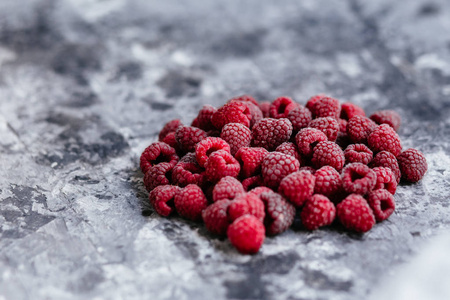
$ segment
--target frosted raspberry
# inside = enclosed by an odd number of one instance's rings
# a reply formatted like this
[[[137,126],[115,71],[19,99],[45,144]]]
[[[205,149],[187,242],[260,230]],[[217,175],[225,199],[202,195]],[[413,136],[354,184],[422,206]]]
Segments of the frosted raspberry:
[[[228,217],[231,222],[242,216],[247,214],[252,215],[262,222],[264,221],[265,213],[265,209],[264,204],[260,198],[256,195],[251,193],[246,193],[238,195],[228,208]]]
[[[178,119],[174,119],[165,124],[163,128],[161,130],[159,134],[159,141],[163,141],[163,140],[168,134],[176,131],[178,127],[183,125],[181,121]]]
[[[257,187],[262,186],[264,185],[263,180],[261,176],[259,175],[255,176],[249,177],[242,181],[242,184],[245,191],[249,191]]]
[[[370,120],[371,119],[376,123],[381,125],[382,124],[387,124],[392,127],[397,132],[399,128],[401,123],[401,118],[399,114],[392,110],[382,110],[376,112],[370,116]]]
[[[206,168],[205,174],[207,179],[212,182],[217,182],[222,178],[228,176],[237,177],[240,171],[240,166],[238,161],[228,152],[224,150],[220,150],[212,153],[209,157],[205,165],[205,170]]]
[[[241,217],[236,220],[229,226],[227,231],[227,235],[231,243],[240,253],[245,254],[254,254],[258,252],[264,241],[265,237],[265,229],[263,223],[253,216],[249,215],[246,215]]]
[[[359,163],[353,163],[346,166],[342,171],[342,185],[344,190],[349,193],[364,195],[371,191],[375,187],[376,181],[376,173],[366,165]]]
[[[313,116],[313,118],[326,117],[331,117],[337,119],[339,118],[341,110],[341,108],[338,100],[330,97],[324,97],[316,101],[310,110]]]
[[[166,185],[170,184],[171,177],[171,173],[173,168],[173,165],[169,163],[165,162],[152,166],[147,172],[146,171],[143,181],[146,188],[149,192],[159,185]]]
[[[244,125],[248,127],[250,126],[251,114],[248,107],[244,103],[240,102],[232,102],[226,104],[217,110],[213,115],[211,120],[213,125],[219,130],[223,128],[223,126],[229,123],[239,123]]]
[[[231,155],[235,155],[237,151],[241,148],[250,146],[251,141],[252,139],[252,135],[251,130],[247,127],[241,124],[237,123],[227,123],[223,128],[220,137],[227,142],[230,146]]]
[[[342,187],[342,183],[341,176],[337,170],[330,166],[324,166],[316,171],[314,175],[316,177],[314,191],[315,194],[321,194],[330,197],[336,194],[340,191]]]
[[[190,126],[181,126],[177,129],[175,137],[180,149],[186,152],[193,152],[195,149],[195,145],[202,140],[207,137],[207,133],[204,131],[198,128]]]
[[[402,148],[400,143],[400,139],[398,135],[393,128],[386,124],[382,124],[377,127],[369,136],[367,140],[369,148],[373,151],[376,152],[384,151],[388,151],[397,156],[401,153]]]
[[[313,148],[320,142],[327,141],[328,139],[326,135],[318,129],[310,128],[304,128],[298,132],[295,138],[296,143],[300,154],[305,157],[311,157],[313,153]]]
[[[229,101],[232,102],[241,102],[247,106],[249,110],[251,116],[250,123],[250,127],[251,129],[254,125],[256,123],[263,118],[263,114],[261,110],[258,105],[250,101],[246,101],[233,99]]]
[[[204,175],[204,169],[198,164],[194,153],[187,153],[175,166],[172,171],[172,183],[181,187],[183,187],[189,184],[194,184],[202,186],[205,180]]]
[[[284,142],[286,143],[283,143],[276,148],[275,151],[293,156],[301,163],[302,161],[302,159],[298,151],[298,150],[297,146],[293,143],[289,142]]]
[[[387,151],[382,151],[375,155],[375,156],[370,164],[371,169],[372,168],[377,167],[386,167],[391,169],[395,176],[398,184],[400,181],[401,176],[400,169],[398,164],[397,159],[393,154]]]
[[[336,206],[337,216],[340,221],[344,227],[350,230],[357,232],[363,233],[368,231],[372,228],[375,223],[375,218],[373,213],[369,205],[365,199],[360,195],[355,194],[351,194],[340,203]]]
[[[195,153],[197,161],[201,167],[204,167],[209,157],[212,153],[216,151],[221,150],[228,152],[230,152],[230,147],[228,143],[224,140],[220,138],[214,137],[208,137],[198,143],[195,147]]]
[[[347,124],[347,132],[348,136],[353,143],[367,143],[367,139],[370,134],[377,126],[373,121],[368,118],[361,116],[355,116],[349,120]]]
[[[368,197],[368,203],[372,210],[374,215],[377,222],[380,222],[386,219],[394,212],[395,208],[395,203],[393,195],[388,191],[384,189],[378,189],[371,192]]]
[[[310,166],[302,166],[304,167],[300,167],[299,171],[305,171],[310,173],[314,175],[316,171],[317,170]]]
[[[320,142],[314,147],[313,152],[313,156],[311,161],[316,168],[320,168],[327,165],[331,166],[339,171],[343,168],[345,161],[344,153],[340,147],[336,143],[329,141],[323,141],[325,142]]]
[[[315,176],[308,172],[304,171],[299,171],[292,173],[283,178],[279,186],[278,192],[295,206],[298,207],[302,206],[308,198],[312,196],[314,192],[315,180]]]
[[[315,195],[307,200],[301,212],[301,220],[304,227],[309,230],[315,230],[321,227],[329,225],[334,221],[336,214],[336,209],[333,203],[326,197],[322,195]]]
[[[226,102],[228,103],[236,101],[247,102],[249,102],[253,104],[258,105],[258,104],[257,100],[253,99],[255,98],[249,95],[245,94],[243,95],[241,95],[230,99]]]
[[[339,130],[338,137],[348,137],[347,132],[347,127],[348,121],[344,119],[340,119],[338,120],[339,124]]]
[[[162,142],[155,142],[146,148],[141,155],[140,160],[140,168],[144,174],[154,165],[164,162],[169,163],[172,167],[175,166],[179,159],[178,155],[175,153],[175,149],[167,144]]]
[[[203,210],[202,215],[203,220],[208,231],[212,233],[217,235],[222,236],[226,235],[227,230],[230,224],[227,213],[228,208],[232,201],[228,200],[221,200],[210,205],[205,209]]]
[[[250,193],[254,194],[258,196],[262,194],[262,193],[266,193],[268,192],[270,193],[274,191],[269,188],[264,186],[259,186],[261,187],[257,187],[249,191],[249,193]]]
[[[260,174],[261,170],[261,166],[263,158],[269,153],[266,149],[258,147],[244,147],[239,149],[235,156],[235,157],[239,162],[241,166],[241,177],[246,178]]]
[[[372,160],[373,158],[373,153],[366,145],[362,144],[351,144],[345,149],[344,153],[345,159],[347,164],[357,162],[368,165]]]
[[[175,134],[177,134],[174,132],[169,132],[161,141],[169,145],[170,147],[174,148],[177,154],[178,155],[182,154],[182,151],[178,144],[176,140]]]
[[[313,96],[307,100],[307,101],[306,105],[305,105],[307,109],[311,111],[313,108],[316,102],[321,99],[327,97],[325,94],[319,94],[314,96]]]
[[[208,203],[206,198],[201,188],[196,185],[192,184],[188,185],[179,191],[175,196],[174,201],[175,207],[179,215],[189,220],[198,221],[202,219],[202,211],[207,207]]]
[[[391,194],[395,194],[397,186],[397,183],[395,175],[393,173],[390,168],[382,167],[376,167],[372,169],[375,173],[377,177],[376,182],[374,189],[374,190],[383,189],[388,190]]]
[[[263,114],[263,117],[266,118],[270,117],[270,112],[269,112],[271,104],[271,102],[267,101],[262,101],[264,102],[260,102],[258,105]]]
[[[269,109],[269,113],[271,118],[279,119],[282,118],[287,118],[288,114],[299,105],[295,102],[295,101],[288,97],[279,97],[273,101]]]
[[[266,216],[264,222],[266,227],[266,231],[268,235],[274,235],[279,234],[287,230],[292,224],[294,220],[295,214],[295,207],[287,201],[280,195],[274,192],[267,192],[259,195],[260,199],[264,202],[265,206],[265,212]]]
[[[255,147],[262,147],[270,151],[274,150],[278,146],[283,143],[289,141],[293,130],[291,122],[287,119],[283,118],[279,119],[268,118],[264,118],[255,124],[252,130],[253,139],[251,144]]]
[[[363,109],[360,107],[352,103],[347,102],[341,104],[341,111],[340,118],[348,121],[349,120],[355,116],[361,116],[365,117],[366,115]]]
[[[263,160],[261,167],[262,175],[265,185],[271,188],[276,189],[284,177],[298,170],[300,166],[299,161],[292,156],[277,152],[273,152],[266,155]]]
[[[170,215],[175,209],[173,201],[176,194],[179,192],[180,188],[176,186],[170,185],[161,185],[152,190],[149,195],[149,200],[151,204],[158,214],[166,217]]]
[[[428,167],[425,156],[424,157],[423,153],[415,149],[410,148],[402,152],[397,158],[401,173],[402,178],[410,182],[417,182],[423,177],[426,172]]]
[[[210,105],[204,105],[196,117],[191,124],[191,126],[199,128],[207,132],[215,129],[211,121],[213,115],[217,110],[216,108]]]
[[[214,202],[216,202],[222,200],[232,200],[238,195],[245,192],[243,187],[240,181],[233,177],[227,176],[219,180],[217,184],[214,187],[212,193],[212,198]]]
[[[309,123],[308,127],[317,129],[323,132],[327,137],[329,141],[336,141],[339,131],[339,124],[337,120],[331,117],[320,117],[322,118],[317,118],[313,120]]]
[[[303,128],[306,128],[311,121],[312,119],[312,115],[310,111],[306,108],[300,105],[297,106],[297,107],[292,110],[288,113],[287,117],[291,122],[293,126],[293,132],[297,132]]]

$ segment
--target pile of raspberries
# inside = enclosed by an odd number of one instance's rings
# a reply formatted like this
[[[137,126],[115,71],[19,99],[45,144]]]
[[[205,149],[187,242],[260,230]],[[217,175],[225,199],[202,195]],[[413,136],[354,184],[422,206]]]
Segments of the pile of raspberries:
[[[395,209],[394,195],[399,181],[418,182],[427,171],[427,163],[423,154],[415,149],[403,150],[397,133],[401,120],[396,112],[389,110],[378,111],[367,118],[363,109],[352,103],[341,103],[336,99],[321,94],[310,98],[304,106],[287,97],[280,97],[272,102],[257,102],[253,97],[245,95],[231,99],[219,109],[209,105],[204,105],[190,125],[183,125],[179,119],[168,122],[159,133],[159,140],[146,148],[140,158],[140,167],[144,175],[144,184],[149,193],[150,203],[158,214],[166,217],[174,213],[189,220],[202,221],[211,233],[220,236],[227,236],[233,246],[243,254],[252,254],[258,252],[266,236],[274,236],[287,230],[298,216],[305,230],[313,230],[336,223],[351,231],[361,233],[369,231],[375,224],[388,218]]]

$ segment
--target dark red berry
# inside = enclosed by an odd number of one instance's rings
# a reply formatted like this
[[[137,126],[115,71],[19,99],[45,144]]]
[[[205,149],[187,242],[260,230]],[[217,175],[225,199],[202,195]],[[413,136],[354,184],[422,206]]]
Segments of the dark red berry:
[[[348,121],[349,120],[355,116],[361,116],[365,117],[366,115],[363,109],[360,107],[352,103],[347,102],[341,104],[341,111],[340,118]]]
[[[382,124],[372,131],[372,132],[367,139],[369,148],[375,152],[385,151],[389,151],[397,157],[401,153],[402,149],[399,136],[392,127],[386,124]]]
[[[326,197],[322,195],[314,195],[307,200],[301,212],[301,220],[304,227],[309,230],[315,230],[321,227],[329,225],[334,221],[336,214],[336,209],[333,203]]]
[[[305,157],[311,157],[313,153],[313,148],[320,142],[327,141],[328,139],[326,135],[318,129],[310,128],[304,128],[298,132],[295,138],[296,143],[300,154]]]
[[[266,149],[258,147],[244,147],[239,149],[235,156],[235,157],[239,162],[241,166],[241,177],[246,178],[257,175],[261,173],[261,166],[263,158],[269,153]]]
[[[228,208],[228,217],[231,222],[244,215],[250,214],[254,216],[263,223],[265,215],[265,209],[264,204],[260,198],[256,195],[251,193],[244,193],[237,196],[232,202]]]
[[[260,199],[264,202],[265,206],[265,214],[266,214],[264,222],[266,229],[267,235],[274,235],[279,234],[287,230],[292,224],[294,220],[295,214],[295,207],[287,201],[280,195],[274,192],[267,192],[259,195]]]
[[[306,105],[305,105],[307,109],[311,111],[313,108],[316,102],[321,99],[326,97],[326,95],[324,94],[320,94],[313,96],[307,100],[307,101]]]
[[[262,178],[261,175],[257,175],[257,176],[248,177],[242,181],[242,185],[245,191],[249,191],[257,187],[263,186],[264,183]]]
[[[228,238],[233,246],[242,254],[253,254],[258,252],[264,241],[265,237],[265,229],[263,224],[258,219],[251,215],[244,215],[236,220],[228,227],[227,234]]]
[[[254,194],[258,196],[262,194],[263,193],[269,192],[273,192],[274,191],[269,188],[264,186],[259,186],[261,187],[257,187],[249,191],[249,193],[250,193]]]
[[[371,192],[368,197],[368,203],[372,210],[374,214],[376,221],[380,222],[386,219],[394,212],[395,208],[395,203],[393,195],[389,191],[382,189],[378,189]]]
[[[341,108],[338,100],[330,97],[324,97],[316,101],[310,110],[313,116],[313,118],[326,117],[331,117],[337,119],[339,118],[341,110]]]
[[[305,202],[308,199],[312,196],[314,192],[315,180],[315,176],[308,172],[304,171],[299,171],[292,173],[283,178],[279,186],[278,192],[295,206],[300,208]]]
[[[195,149],[195,145],[202,140],[207,137],[207,133],[204,131],[198,128],[190,126],[181,126],[176,130],[176,134],[175,137],[178,144],[181,150],[187,152],[193,152]]]
[[[375,186],[377,177],[375,172],[366,165],[359,163],[353,163],[346,166],[342,171],[342,186],[345,191],[350,194],[357,194],[364,195],[370,192]]]
[[[365,199],[360,195],[355,194],[351,194],[340,203],[336,207],[337,217],[344,227],[348,229],[356,232],[363,233],[368,231],[372,228],[375,223],[375,218],[371,208]]]
[[[347,124],[347,132],[348,136],[353,143],[367,143],[367,139],[370,134],[377,126],[372,120],[363,116],[355,116],[349,120]]]
[[[168,134],[176,131],[178,127],[183,125],[181,121],[178,119],[174,119],[165,124],[163,128],[161,130],[159,134],[159,141],[163,141],[163,140]]]
[[[153,166],[163,162],[169,163],[172,167],[175,166],[179,159],[178,155],[176,153],[174,148],[163,142],[155,142],[146,148],[141,155],[140,160],[140,168],[144,174]]]
[[[218,183],[214,186],[212,193],[212,198],[214,202],[220,201],[223,200],[232,200],[238,195],[245,192],[243,187],[240,181],[233,177],[228,176],[221,179],[220,179]]]
[[[377,167],[386,167],[391,169],[395,176],[397,181],[397,185],[400,182],[401,174],[397,159],[393,154],[387,151],[382,151],[375,155],[375,156],[370,164],[371,169],[372,168]]]
[[[327,137],[329,141],[336,141],[339,131],[339,123],[335,118],[329,117],[320,117],[322,118],[317,118],[313,120],[309,123],[308,127],[317,129],[323,132]]]
[[[176,186],[170,185],[162,185],[157,187],[150,192],[149,197],[150,202],[158,214],[166,217],[170,215],[175,209],[174,203],[173,202],[175,195],[179,192],[180,188]]]
[[[255,147],[262,147],[270,151],[274,150],[278,146],[283,143],[289,141],[293,130],[291,122],[287,119],[283,118],[282,119],[264,118],[255,124],[252,130],[252,145]]]
[[[357,162],[368,165],[372,160],[373,158],[373,153],[366,145],[362,144],[351,144],[345,149],[344,153],[345,159],[347,164]]]
[[[170,163],[164,162],[153,166],[146,172],[143,181],[146,188],[149,192],[159,185],[166,185],[170,184],[171,178],[171,174],[173,167],[174,166]]]
[[[295,133],[304,128],[306,128],[311,121],[312,119],[312,115],[308,108],[298,105],[297,107],[292,110],[288,113],[287,117],[291,122],[293,126],[293,130]]]
[[[277,147],[274,151],[294,156],[301,164],[302,160],[302,159],[298,151],[296,144],[289,142],[285,142]]]
[[[288,114],[299,105],[295,101],[288,97],[279,97],[273,101],[269,109],[269,113],[271,118],[279,119],[280,118],[287,118]]]
[[[377,177],[376,184],[373,190],[384,189],[388,191],[392,194],[395,194],[397,186],[397,183],[395,175],[393,173],[390,168],[384,167],[376,167],[372,169],[375,173]]]
[[[213,115],[211,120],[213,125],[219,130],[223,128],[223,126],[229,123],[239,123],[244,125],[250,128],[251,114],[249,109],[245,103],[239,102],[231,102],[226,104],[217,110]]]
[[[178,192],[175,196],[174,201],[175,207],[179,215],[189,220],[198,221],[202,219],[202,211],[207,207],[208,203],[206,198],[201,188],[196,185],[192,184],[185,187]]]
[[[205,165],[205,169],[206,169],[205,173],[207,180],[214,183],[218,181],[222,178],[227,176],[236,177],[239,175],[240,170],[240,166],[238,161],[228,152],[224,150],[219,150],[212,153],[209,157]]]
[[[216,151],[221,150],[228,152],[230,152],[230,147],[228,143],[224,140],[220,138],[216,137],[208,137],[196,144],[195,149],[195,154],[198,164],[202,167],[204,167],[210,155]]]
[[[230,224],[228,217],[228,208],[232,201],[228,200],[221,200],[210,205],[202,211],[202,216],[206,229],[212,233],[217,235],[222,236],[226,235],[227,230]]]
[[[410,182],[416,182],[420,180],[426,172],[428,167],[426,159],[422,152],[415,149],[410,148],[402,152],[397,158],[401,173],[402,178]]]
[[[276,189],[279,185],[282,179],[286,176],[298,170],[300,166],[299,161],[292,156],[277,152],[271,152],[265,156],[262,162],[261,168],[262,174],[263,179],[266,186]]]
[[[342,183],[341,176],[338,171],[334,168],[330,166],[324,166],[316,171],[314,175],[316,177],[314,191],[315,194],[321,194],[326,196],[331,197],[336,194],[340,191],[342,187]]]
[[[382,110],[376,112],[370,116],[370,120],[371,119],[376,123],[381,125],[382,124],[387,124],[392,127],[397,132],[399,128],[401,123],[401,118],[399,114],[392,110]]]
[[[228,123],[223,127],[221,132],[220,137],[227,142],[230,146],[230,151],[232,155],[235,155],[237,151],[241,148],[250,146],[252,138],[252,134],[251,130],[247,127],[241,124],[237,123]]]
[[[181,187],[183,187],[189,184],[194,184],[202,186],[205,180],[204,175],[204,169],[198,164],[194,153],[187,153],[175,166],[172,171],[172,183]]]
[[[314,147],[313,152],[313,156],[311,161],[316,168],[320,168],[327,165],[332,167],[339,171],[343,168],[345,161],[344,153],[340,147],[336,143],[329,141],[323,141],[325,142],[320,142]]]
[[[191,124],[191,126],[199,128],[207,132],[211,130],[214,130],[215,128],[211,121],[213,115],[217,110],[216,108],[210,105],[204,105],[196,117]]]
[[[266,118],[270,117],[270,110],[271,102],[267,101],[262,101],[264,102],[260,102],[258,105],[263,114],[263,117]]]

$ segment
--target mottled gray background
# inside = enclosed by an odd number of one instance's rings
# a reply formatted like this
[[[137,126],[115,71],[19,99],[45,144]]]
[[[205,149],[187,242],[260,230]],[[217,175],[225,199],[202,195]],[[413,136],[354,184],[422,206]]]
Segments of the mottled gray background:
[[[448,299],[450,289],[443,284],[450,282],[449,239],[450,216],[450,2],[445,0],[371,1],[356,0],[340,1],[220,1],[72,0],[54,1],[32,0],[0,0],[0,299],[365,299],[370,294],[375,299]],[[309,96],[321,92],[357,103],[370,113],[378,109],[395,109],[404,117],[400,134],[404,147],[415,147],[426,153],[430,170],[420,183],[399,187],[396,199],[398,208],[392,217],[361,237],[332,229],[309,232],[294,229],[268,240],[256,256],[240,256],[227,241],[211,237],[202,226],[175,218],[165,219],[156,215],[148,205],[137,158],[168,119],[180,118],[188,124],[203,104],[208,103],[218,106],[232,96],[248,93],[263,101],[287,94],[303,104]]]

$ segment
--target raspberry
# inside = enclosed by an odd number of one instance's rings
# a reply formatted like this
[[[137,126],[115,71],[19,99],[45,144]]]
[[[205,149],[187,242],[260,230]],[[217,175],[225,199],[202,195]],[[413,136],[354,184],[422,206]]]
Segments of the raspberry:
[[[343,168],[345,160],[344,154],[341,148],[336,143],[329,141],[324,141],[318,143],[313,150],[313,156],[311,161],[316,168],[320,168],[327,165],[331,166],[339,171]]]
[[[228,210],[228,215],[229,221],[233,222],[233,221],[242,216],[249,214],[255,217],[262,222],[264,221],[265,213],[265,209],[264,204],[258,196],[254,194],[250,193],[241,194],[236,197],[234,201],[229,205]]]
[[[367,139],[370,134],[377,126],[373,121],[365,117],[361,116],[355,116],[348,121],[347,126],[347,132],[348,136],[353,143],[366,143]]]
[[[310,123],[312,119],[312,115],[310,111],[306,108],[300,105],[297,106],[297,107],[293,109],[288,113],[287,117],[291,122],[293,126],[293,132],[297,132],[303,128],[307,127],[309,123]]]
[[[221,138],[213,137],[208,137],[198,143],[195,147],[195,155],[198,162],[201,167],[204,167],[209,157],[212,153],[216,151],[221,150],[228,152],[230,152],[230,147],[228,143],[222,139]]]
[[[373,157],[373,153],[366,145],[362,144],[351,144],[345,149],[344,153],[345,159],[347,164],[352,163],[358,162],[367,165],[372,161]]]
[[[337,170],[330,166],[324,166],[316,171],[314,175],[316,177],[314,189],[314,194],[321,194],[330,197],[334,195],[340,191],[342,186],[342,182],[341,177]]]
[[[258,147],[243,147],[238,150],[235,157],[239,162],[241,166],[241,177],[246,178],[256,175],[260,174],[262,161],[265,156],[269,153],[266,149]]]
[[[258,105],[263,114],[263,117],[266,118],[270,117],[270,112],[269,112],[271,104],[271,102],[267,101],[262,101],[264,102],[260,102]]]
[[[314,175],[316,171],[317,170],[310,166],[304,166],[300,168],[299,171],[305,171],[310,173]]]
[[[271,118],[279,119],[282,118],[287,118],[289,112],[296,108],[297,108],[298,104],[295,101],[288,97],[279,97],[273,101],[269,109],[269,113]]]
[[[240,166],[238,161],[228,152],[224,150],[219,150],[212,153],[209,157],[205,165],[205,170],[206,168],[205,174],[207,179],[213,183],[218,181],[222,178],[228,176],[237,177],[240,171]]]
[[[386,167],[391,169],[391,170],[394,174],[396,178],[397,184],[400,182],[401,174],[398,162],[397,163],[397,158],[391,153],[387,151],[382,151],[375,155],[375,156],[370,164],[370,167],[374,168],[375,167]]]
[[[386,124],[382,124],[377,127],[369,136],[367,140],[370,149],[375,152],[388,151],[397,156],[401,153],[402,148],[400,143],[400,139],[398,135],[393,128]]]
[[[179,192],[180,188],[176,186],[170,185],[162,185],[157,187],[150,192],[149,197],[150,202],[158,214],[165,217],[169,216],[175,209],[173,201],[176,194]]]
[[[337,120],[331,117],[323,117],[321,118],[317,118],[313,120],[309,123],[308,127],[317,129],[323,132],[327,137],[329,141],[336,141],[339,131],[340,128],[339,123]]]
[[[227,235],[231,243],[240,253],[245,254],[253,254],[258,252],[264,241],[265,237],[265,229],[263,223],[253,216],[250,215],[246,215],[241,217],[236,220],[229,226],[227,231]]]
[[[149,192],[158,186],[170,184],[171,174],[173,167],[174,166],[170,163],[164,162],[151,167],[145,174],[143,181],[146,188]]]
[[[292,224],[294,220],[295,214],[295,207],[284,199],[282,196],[274,192],[267,192],[259,195],[260,199],[264,202],[265,206],[265,212],[266,216],[264,222],[266,229],[268,235],[274,235],[279,234],[283,232],[289,228]]]
[[[219,130],[223,128],[223,126],[229,123],[239,123],[244,125],[248,127],[250,126],[251,115],[248,107],[244,103],[240,102],[232,102],[226,104],[217,110],[213,115],[211,120],[213,125]]]
[[[292,156],[277,152],[272,152],[265,156],[262,162],[261,168],[264,184],[270,188],[277,189],[282,179],[286,176],[298,170],[300,166],[299,161]]]
[[[250,123],[250,127],[251,129],[254,125],[256,123],[263,118],[263,114],[261,110],[258,105],[250,101],[246,101],[233,99],[229,101],[232,102],[240,102],[247,106],[249,110],[251,117]]]
[[[163,140],[169,133],[174,132],[176,131],[178,127],[183,125],[181,121],[178,119],[174,119],[165,124],[163,128],[161,130],[159,134],[159,141],[163,141]]]
[[[372,170],[366,165],[359,163],[351,163],[344,168],[342,172],[342,185],[344,190],[349,193],[364,195],[371,191],[375,186],[377,178],[376,173]]]
[[[176,140],[175,134],[177,133],[173,132],[170,132],[162,139],[162,143],[163,142],[167,144],[173,148],[174,148],[177,153],[182,153],[182,152]]]
[[[326,97],[326,95],[324,94],[320,94],[313,96],[310,98],[308,100],[305,106],[306,106],[307,109],[311,111],[313,108],[316,102],[321,99]]]
[[[243,187],[240,181],[233,177],[228,176],[221,179],[220,179],[218,183],[214,186],[212,193],[212,198],[214,202],[216,202],[222,200],[233,200],[237,195],[245,192]]]
[[[339,124],[339,130],[338,137],[347,137],[347,127],[348,121],[344,119],[340,119],[338,120]]]
[[[175,166],[179,159],[179,158],[175,152],[175,149],[167,144],[162,142],[154,142],[144,150],[140,157],[140,168],[144,174],[153,166],[163,162],[169,163],[172,167]]]
[[[203,210],[202,215],[203,220],[208,231],[212,233],[217,235],[222,236],[226,235],[227,230],[230,224],[227,213],[228,208],[232,201],[228,200],[221,200],[210,205],[205,209]]]
[[[183,187],[189,184],[194,184],[202,186],[204,182],[204,169],[200,167],[196,160],[194,153],[187,153],[175,166],[172,171],[172,183],[181,187]]]
[[[207,131],[214,130],[215,128],[211,122],[212,116],[217,110],[216,108],[210,105],[204,105],[200,111],[199,112],[196,118],[192,121],[191,126],[199,128],[207,132]]]
[[[298,207],[302,206],[308,198],[310,198],[314,194],[315,176],[308,172],[304,171],[299,171],[292,173],[283,178],[279,186],[278,192],[295,206]]]
[[[250,146],[251,140],[252,139],[251,134],[252,134],[249,128],[241,124],[237,123],[227,123],[223,128],[220,137],[228,143],[230,147],[231,155],[235,155],[237,151],[241,148]]]
[[[399,128],[401,123],[401,118],[399,114],[392,110],[382,110],[374,113],[370,116],[370,120],[371,119],[376,123],[381,125],[382,124],[387,124],[392,127],[397,132]]]
[[[313,153],[313,148],[320,142],[327,141],[328,139],[326,135],[318,129],[310,128],[305,128],[300,130],[296,136],[295,139],[298,149],[299,153],[306,157],[311,157]]]
[[[207,207],[208,203],[206,198],[201,188],[194,184],[190,184],[185,187],[178,192],[175,196],[174,201],[175,207],[179,215],[185,218],[193,221],[197,221],[201,220],[202,216],[202,211]]]
[[[284,142],[287,142],[290,138],[293,130],[291,122],[287,118],[276,119],[270,118],[266,118],[261,120],[255,124],[252,130],[253,137],[252,144],[255,147],[262,147],[270,151],[274,150],[278,146]]]
[[[342,104],[341,105],[341,111],[340,118],[348,121],[349,120],[355,116],[361,116],[365,117],[366,115],[363,109],[360,107],[352,103],[347,102]]]
[[[257,187],[249,191],[249,193],[250,193],[254,194],[258,196],[262,194],[262,193],[266,193],[269,192],[269,193],[273,192],[270,188],[263,186],[259,186],[261,187]]]
[[[261,176],[259,175],[255,176],[249,177],[242,181],[242,185],[245,191],[248,191],[253,189],[257,187],[259,187],[263,185],[263,180]]]
[[[337,119],[339,118],[341,110],[341,108],[338,100],[330,97],[323,97],[315,102],[313,106],[310,109],[311,112],[313,116],[313,118],[326,117],[331,117]]]
[[[384,167],[376,167],[372,169],[375,173],[377,177],[376,182],[374,189],[374,190],[383,189],[388,190],[391,194],[395,194],[397,186],[397,183],[396,178],[391,169]]]
[[[355,194],[351,194],[340,203],[336,206],[337,216],[340,221],[344,227],[350,230],[357,232],[363,233],[368,231],[372,228],[375,223],[375,218],[373,213],[370,207],[367,202],[362,196]]]
[[[410,182],[417,182],[423,177],[426,172],[428,167],[425,156],[419,151],[415,149],[410,148],[402,152],[397,158],[401,173],[402,178]]]
[[[306,201],[305,205],[301,212],[301,220],[304,227],[309,230],[314,230],[324,226],[330,225],[334,221],[336,213],[336,209],[333,203],[326,197],[322,195],[314,195]]]
[[[227,103],[233,102],[234,101],[249,102],[255,105],[258,105],[258,103],[252,96],[244,94],[245,95],[238,96],[230,99]]]
[[[181,126],[177,129],[175,137],[180,149],[186,152],[193,152],[195,148],[195,145],[202,140],[207,137],[207,133],[204,131],[198,128],[190,126]]]
[[[393,194],[388,191],[384,189],[379,189],[371,192],[368,197],[368,203],[372,210],[376,220],[378,222],[385,220],[394,212],[395,208],[395,203],[394,199]]]
[[[301,163],[302,160],[298,151],[298,150],[297,146],[293,143],[289,142],[284,142],[286,143],[283,143],[276,148],[275,151],[293,156]]]

